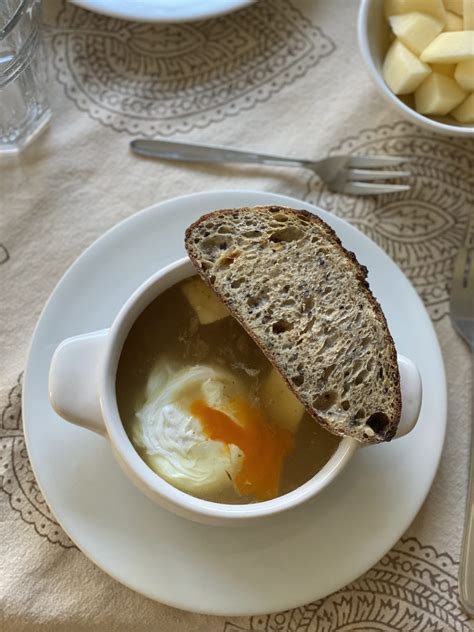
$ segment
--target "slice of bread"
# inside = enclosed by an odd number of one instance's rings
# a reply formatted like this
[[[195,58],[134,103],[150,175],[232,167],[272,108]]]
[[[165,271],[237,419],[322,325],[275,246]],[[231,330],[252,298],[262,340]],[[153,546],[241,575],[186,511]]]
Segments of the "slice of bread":
[[[390,440],[395,434],[400,419],[401,405],[400,383],[396,350],[383,313],[366,280],[367,269],[359,264],[354,254],[346,250],[333,230],[323,221],[309,212],[274,206],[261,206],[216,211],[205,215],[186,230],[185,243],[188,254],[200,275],[256,342],[312,416],[331,433],[353,437],[364,443],[376,443]]]

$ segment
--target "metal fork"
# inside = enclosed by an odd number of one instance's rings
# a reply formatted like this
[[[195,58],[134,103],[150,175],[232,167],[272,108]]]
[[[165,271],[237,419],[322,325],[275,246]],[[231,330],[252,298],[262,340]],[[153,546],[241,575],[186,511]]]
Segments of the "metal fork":
[[[408,190],[410,185],[379,182],[389,179],[410,177],[409,171],[383,170],[407,162],[407,158],[395,156],[336,156],[317,161],[277,156],[248,151],[235,150],[217,146],[192,144],[170,141],[138,139],[130,142],[132,151],[144,156],[176,161],[186,161],[216,163],[228,162],[239,163],[253,163],[276,166],[302,167],[314,171],[332,191],[352,195],[369,195],[393,193]]]
[[[471,348],[471,361],[474,353],[474,221],[471,215],[467,228],[465,240],[457,256],[454,267],[451,291],[450,307],[451,317],[454,327]],[[471,423],[471,437],[470,462],[463,537],[459,575],[459,589],[461,604],[468,615],[474,617],[474,429]]]

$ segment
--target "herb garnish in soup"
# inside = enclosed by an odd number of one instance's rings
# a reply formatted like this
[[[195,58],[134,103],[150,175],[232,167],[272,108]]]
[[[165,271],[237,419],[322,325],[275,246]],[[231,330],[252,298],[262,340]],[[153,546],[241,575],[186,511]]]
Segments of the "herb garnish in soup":
[[[322,429],[307,413],[281,377],[254,342],[200,278],[195,276],[178,283],[160,295],[147,307],[134,324],[124,344],[117,373],[116,388],[120,414],[128,436],[140,456],[157,474],[180,490],[207,500],[230,503],[243,503],[267,500],[295,489],[315,475],[328,460],[338,445],[339,439]]]

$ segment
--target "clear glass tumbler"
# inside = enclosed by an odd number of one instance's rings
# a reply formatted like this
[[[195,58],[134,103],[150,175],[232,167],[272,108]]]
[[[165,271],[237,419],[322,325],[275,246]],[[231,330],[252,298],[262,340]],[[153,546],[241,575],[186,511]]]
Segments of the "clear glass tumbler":
[[[40,0],[0,0],[0,154],[16,153],[29,143],[49,121],[51,113],[47,97],[48,72],[46,50],[41,36],[40,21]]]

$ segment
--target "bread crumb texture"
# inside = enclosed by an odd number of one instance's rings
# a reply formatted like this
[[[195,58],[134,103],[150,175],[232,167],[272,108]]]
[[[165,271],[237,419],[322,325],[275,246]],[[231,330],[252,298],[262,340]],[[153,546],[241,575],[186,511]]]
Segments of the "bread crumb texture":
[[[332,434],[350,436],[364,443],[374,443],[390,440],[395,434],[400,417],[401,406],[400,385],[396,351],[384,316],[366,281],[367,269],[359,264],[354,254],[344,249],[332,228],[310,212],[274,206],[218,210],[204,216],[187,229],[185,240],[187,251],[200,275],[253,338],[312,416]]]

